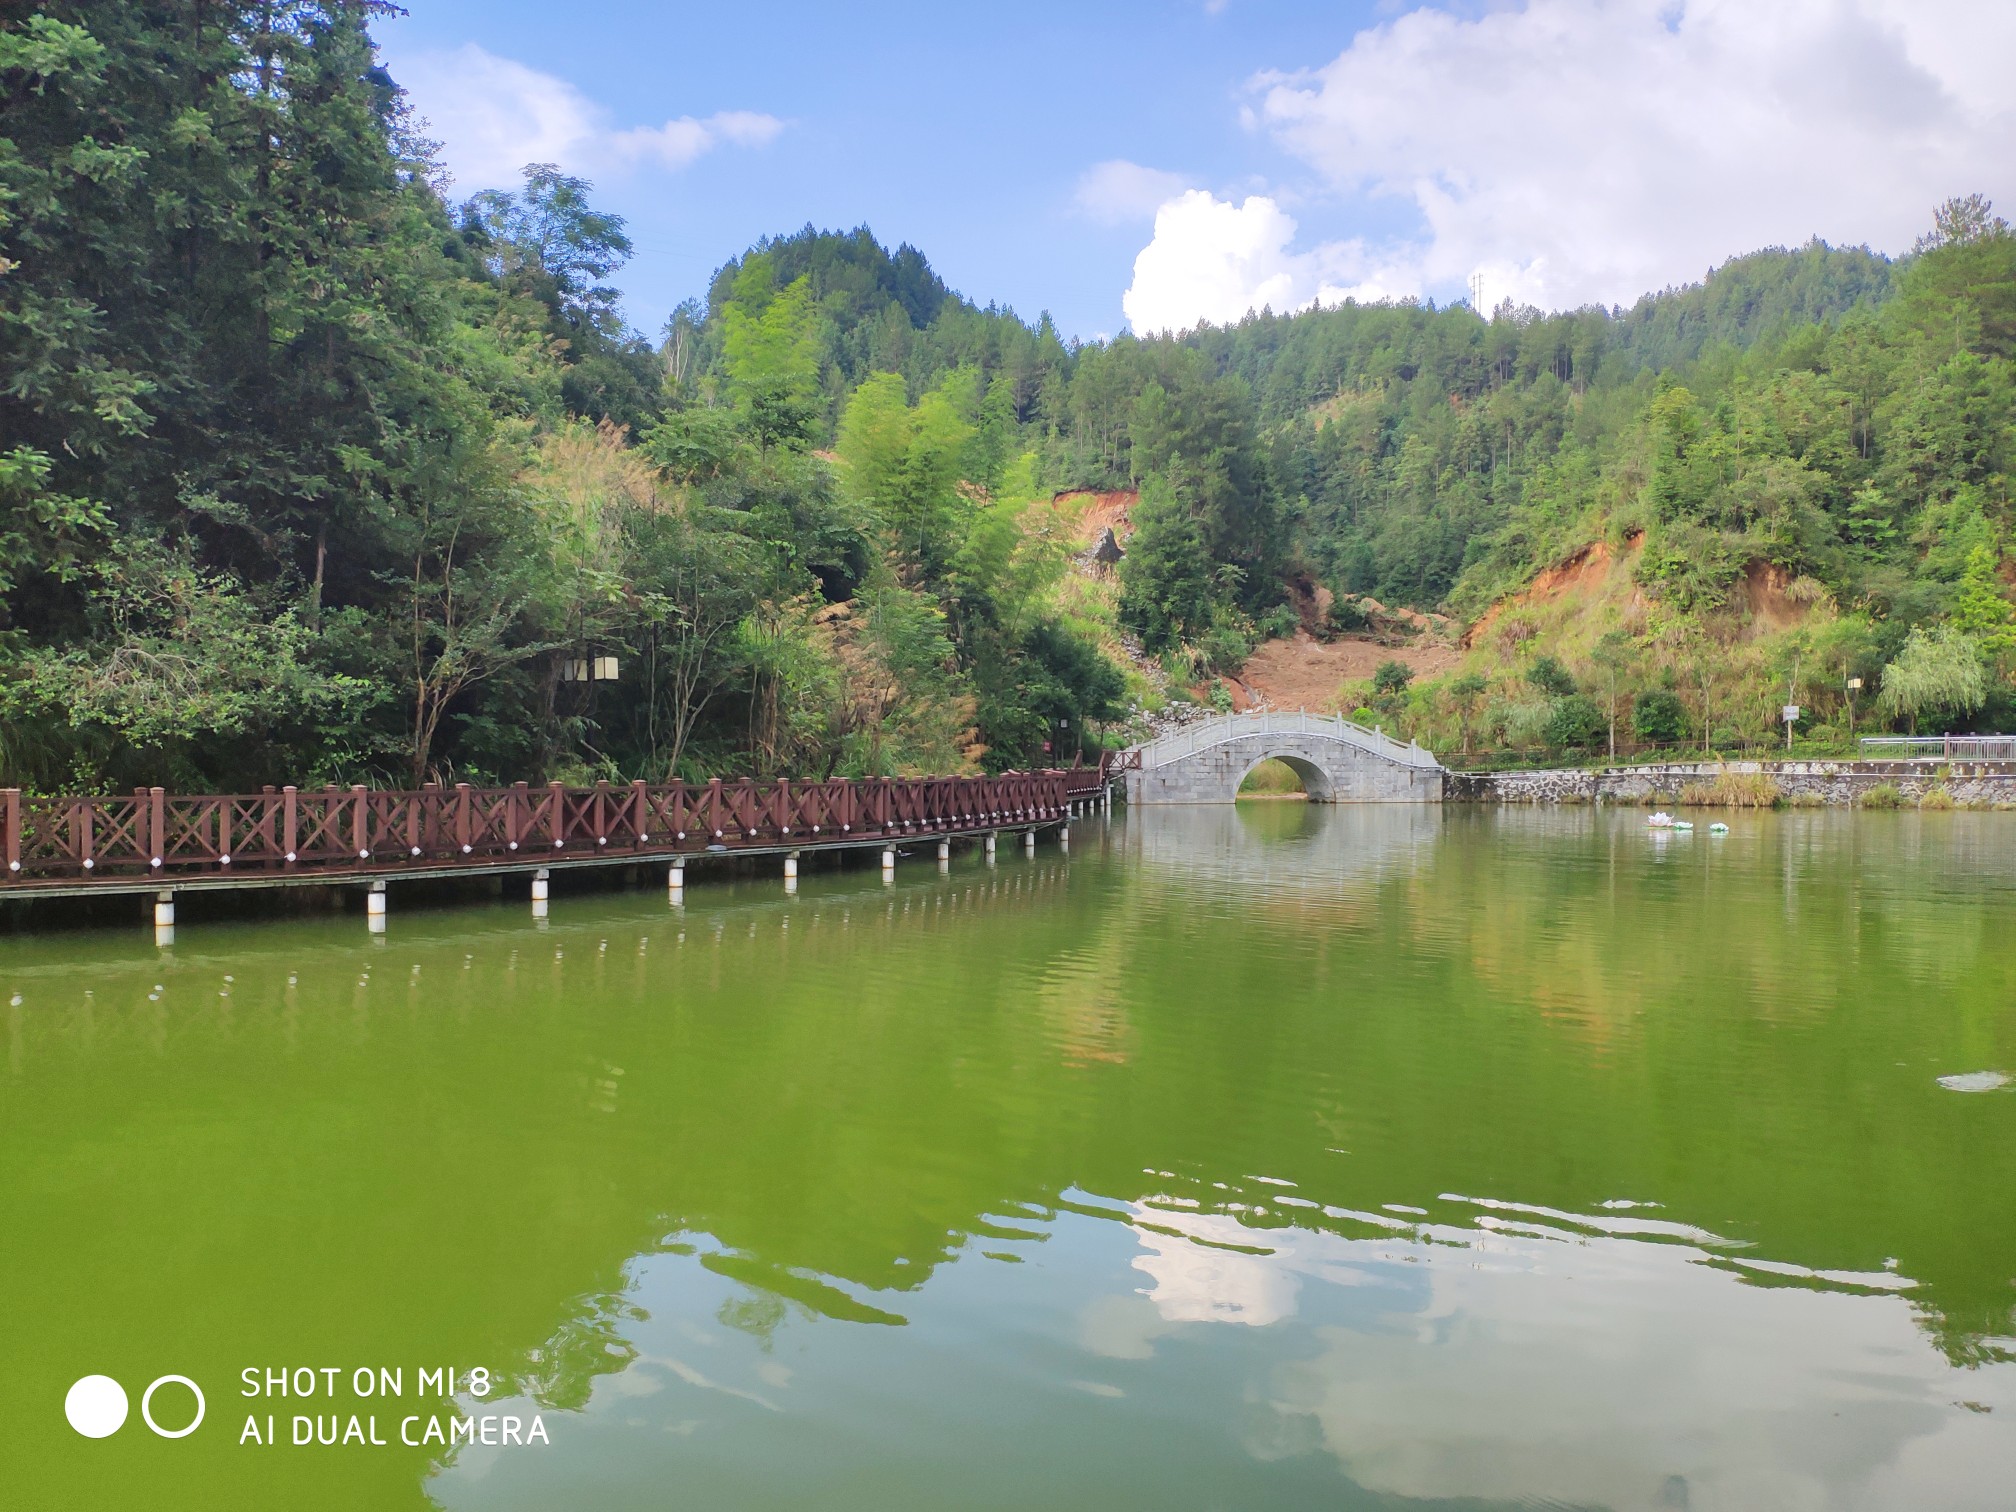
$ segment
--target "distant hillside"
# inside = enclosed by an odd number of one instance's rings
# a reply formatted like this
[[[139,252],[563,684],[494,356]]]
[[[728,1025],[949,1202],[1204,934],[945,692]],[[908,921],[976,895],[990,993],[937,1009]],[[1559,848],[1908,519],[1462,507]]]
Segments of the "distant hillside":
[[[1895,262],[1861,248],[1769,249],[1730,260],[1697,283],[1646,295],[1628,309],[1470,311],[1409,302],[1270,314],[1172,337],[1065,347],[1049,326],[959,299],[911,248],[887,254],[865,230],[842,237],[808,231],[759,247],[716,279],[704,324],[718,329],[756,263],[805,282],[824,312],[827,386],[834,412],[865,373],[899,371],[914,398],[953,383],[997,465],[974,481],[994,487],[1010,457],[1023,456],[1041,488],[1141,490],[1119,608],[1125,626],[1184,672],[1239,669],[1251,647],[1292,627],[1291,582],[1474,619],[1563,561],[1608,541],[1630,591],[1605,593],[1599,618],[1637,647],[1634,677],[1684,680],[1675,638],[1755,646],[1812,621],[1861,641],[1827,656],[1878,671],[1905,650],[1913,626],[1940,624],[1962,602],[1968,552],[1986,549],[1992,571],[2008,526],[2012,238],[1982,203],[1955,202],[1919,255]],[[1509,676],[1544,644],[1581,660],[1566,678],[1586,682],[1598,632],[1568,602],[1541,613],[1502,612],[1514,640],[1487,637]],[[1768,648],[1744,653],[1745,711],[1729,728],[1765,727]],[[1763,628],[1752,611],[1762,585],[1800,609]],[[1696,691],[1696,724],[1721,723],[1713,690]]]
[[[1834,248],[1816,240],[1797,250],[1771,249],[1736,258],[1711,271],[1703,281],[1644,296],[1610,321],[1610,349],[1636,367],[1654,372],[1698,360],[1709,347],[1722,342],[1741,350],[1760,340],[1782,337],[1796,327],[1825,324],[1858,307],[1873,307],[1890,297],[1896,288],[1897,264],[1864,248]]]

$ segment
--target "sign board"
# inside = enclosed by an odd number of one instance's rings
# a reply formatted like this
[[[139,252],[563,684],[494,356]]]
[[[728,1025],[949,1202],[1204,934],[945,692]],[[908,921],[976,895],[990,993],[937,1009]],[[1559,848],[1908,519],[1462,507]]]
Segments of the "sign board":
[[[1782,707],[1782,719],[1788,724],[1796,722],[1801,716],[1801,706],[1794,704],[1787,704]]]

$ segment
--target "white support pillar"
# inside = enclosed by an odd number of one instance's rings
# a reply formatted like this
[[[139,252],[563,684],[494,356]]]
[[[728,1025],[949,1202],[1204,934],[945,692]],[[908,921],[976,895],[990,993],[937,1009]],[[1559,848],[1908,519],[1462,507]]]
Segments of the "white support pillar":
[[[1036,848],[1036,837],[1033,827],[1023,833],[1025,855],[1033,856]]]
[[[784,887],[787,895],[796,894],[798,887],[799,863],[799,852],[793,851],[786,854],[783,865]]]
[[[668,874],[668,893],[673,901],[682,901],[685,882],[685,865],[683,859],[672,861]]]
[[[155,926],[173,926],[175,922],[175,912],[174,895],[172,891],[164,889],[157,892],[153,910],[153,915]]]
[[[540,868],[535,872],[531,885],[531,910],[534,921],[542,921],[548,918],[550,890],[549,873],[546,868]]]
[[[383,934],[387,928],[388,897],[385,881],[371,883],[366,896],[367,930],[373,934]]]
[[[1068,852],[1070,841],[1070,829],[1069,824],[1059,826],[1058,839],[1060,847]]]

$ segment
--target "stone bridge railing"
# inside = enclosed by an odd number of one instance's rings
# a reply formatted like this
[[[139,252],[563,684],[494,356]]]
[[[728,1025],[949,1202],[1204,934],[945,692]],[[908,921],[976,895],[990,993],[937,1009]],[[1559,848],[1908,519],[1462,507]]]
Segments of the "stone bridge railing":
[[[1285,735],[1312,736],[1339,741],[1395,764],[1422,769],[1439,769],[1440,764],[1431,753],[1412,742],[1401,744],[1376,727],[1370,729],[1335,715],[1326,717],[1297,710],[1235,714],[1191,725],[1137,748],[1140,768],[1150,769],[1186,759],[1210,747],[1254,736]]]

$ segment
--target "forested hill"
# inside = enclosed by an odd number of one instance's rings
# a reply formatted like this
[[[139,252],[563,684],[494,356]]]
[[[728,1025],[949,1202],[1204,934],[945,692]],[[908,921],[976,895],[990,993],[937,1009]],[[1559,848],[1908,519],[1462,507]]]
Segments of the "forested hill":
[[[962,368],[971,372],[998,455],[1033,449],[1040,481],[1055,489],[1128,487],[1162,468],[1135,455],[1135,407],[1152,383],[1169,425],[1202,429],[1169,437],[1199,465],[1212,453],[1241,475],[1230,495],[1210,477],[1197,477],[1204,533],[1221,544],[1241,536],[1261,554],[1219,560],[1246,573],[1231,607],[1250,616],[1278,600],[1278,572],[1293,556],[1339,589],[1430,608],[1446,597],[1517,501],[1537,447],[1550,454],[1563,434],[1613,428],[1644,402],[1636,386],[1652,375],[1727,365],[1760,344],[1769,354],[1882,302],[1896,285],[1893,264],[1863,249],[1768,250],[1733,260],[1697,284],[1644,297],[1628,310],[1591,309],[1552,315],[1506,307],[1484,322],[1465,306],[1383,305],[1251,316],[1230,328],[1205,327],[1176,339],[1065,346],[1046,316],[1031,323],[993,305],[981,310],[950,291],[913,247],[887,253],[865,228],[845,235],[807,230],[763,243],[716,275],[707,304],[683,307],[666,333],[680,398],[707,405],[732,314],[800,281],[819,328],[827,432],[837,427],[846,395],[870,372],[897,371],[917,396]],[[1197,641],[1211,615],[1199,605],[1170,629],[1177,639]],[[1251,531],[1232,528],[1226,511],[1258,516]],[[1338,466],[1347,432],[1354,432],[1348,469]]]
[[[1334,597],[1342,627],[1357,595],[1475,615],[1598,544],[1623,576],[1597,616],[1559,622],[1504,608],[1460,678],[1381,692],[1387,716],[1438,737],[1566,740],[1600,679],[1612,711],[1672,706],[1675,732],[1755,724],[1782,669],[1746,629],[1746,583],[1796,588],[1800,641],[1782,688],[1853,665],[1898,694],[1888,718],[1993,718],[2007,701],[2008,613],[2001,576],[2009,513],[2016,239],[1983,202],[1954,201],[1904,262],[1823,246],[1754,254],[1626,309],[1554,313],[1398,304],[1251,316],[1232,327],[1088,345],[950,290],[916,249],[807,228],[735,256],[656,339],[627,327],[616,282],[631,244],[584,181],[534,164],[517,191],[451,199],[369,37],[376,0],[70,0],[0,16],[0,784],[50,787],[947,770],[1055,760],[1122,731],[1128,704],[1159,694],[1116,662],[1123,627],[1185,688],[1239,668],[1253,646]],[[1139,490],[1117,585],[1074,571],[1075,521],[1052,498],[1085,488]]]

